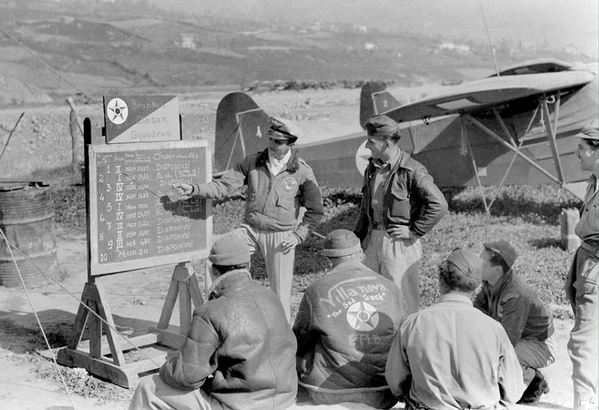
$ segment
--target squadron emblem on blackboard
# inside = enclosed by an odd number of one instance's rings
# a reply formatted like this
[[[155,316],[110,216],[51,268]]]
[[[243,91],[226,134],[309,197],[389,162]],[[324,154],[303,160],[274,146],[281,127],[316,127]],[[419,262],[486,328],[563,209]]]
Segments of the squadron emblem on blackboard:
[[[107,106],[107,116],[110,121],[115,124],[119,125],[125,122],[128,116],[128,107],[124,100],[118,98],[114,98],[110,100]]]

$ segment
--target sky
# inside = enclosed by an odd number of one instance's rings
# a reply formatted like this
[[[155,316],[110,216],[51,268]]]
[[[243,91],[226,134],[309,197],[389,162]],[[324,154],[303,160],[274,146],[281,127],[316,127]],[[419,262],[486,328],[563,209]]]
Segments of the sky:
[[[295,25],[305,23],[322,22],[347,23],[378,27],[383,30],[444,35],[449,38],[473,39],[487,42],[484,20],[486,20],[491,40],[497,46],[504,38],[525,44],[546,42],[559,47],[574,45],[587,54],[597,57],[599,30],[599,0],[200,0],[149,0],[158,5],[201,15],[228,16],[239,19],[244,18]]]

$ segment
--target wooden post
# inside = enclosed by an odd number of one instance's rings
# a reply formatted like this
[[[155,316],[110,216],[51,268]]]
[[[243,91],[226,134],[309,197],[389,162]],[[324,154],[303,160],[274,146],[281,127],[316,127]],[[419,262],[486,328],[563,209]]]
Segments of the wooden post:
[[[84,132],[79,122],[79,119],[71,97],[66,100],[71,109],[70,116],[69,128],[72,141],[72,168],[74,179],[76,184],[82,183],[82,171],[81,167],[83,163],[83,136]]]

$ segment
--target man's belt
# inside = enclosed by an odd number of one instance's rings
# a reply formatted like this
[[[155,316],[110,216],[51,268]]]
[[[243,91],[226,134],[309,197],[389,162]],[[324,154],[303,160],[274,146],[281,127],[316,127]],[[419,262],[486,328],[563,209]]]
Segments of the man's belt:
[[[581,247],[590,253],[596,256],[599,256],[599,240],[586,240],[581,242]]]
[[[372,225],[371,229],[374,230],[386,230],[385,226],[383,222],[373,222]]]

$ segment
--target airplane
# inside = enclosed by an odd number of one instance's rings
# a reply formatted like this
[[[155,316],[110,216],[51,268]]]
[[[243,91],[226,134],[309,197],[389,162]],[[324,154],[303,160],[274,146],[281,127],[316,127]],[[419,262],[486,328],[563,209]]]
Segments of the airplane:
[[[586,124],[599,117],[597,79],[597,64],[578,66],[558,60],[542,59],[519,64],[505,69],[489,77],[443,88],[442,92],[402,105],[380,83],[368,83],[361,89],[359,125],[375,114],[385,114],[400,123],[402,137],[399,145],[426,167],[439,187],[478,186],[493,186],[556,183],[580,198],[584,196],[588,173],[582,172],[575,154],[577,143],[574,137]],[[236,92],[223,97],[217,109],[214,164],[216,173],[223,172],[247,155],[265,148],[264,136],[268,126],[268,115],[247,94]],[[364,131],[304,144],[296,144],[301,156],[310,164],[320,185],[330,187],[361,187],[370,152],[365,147],[366,139]]]

